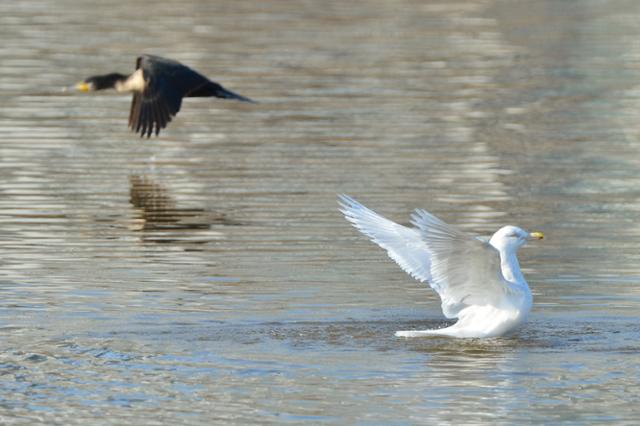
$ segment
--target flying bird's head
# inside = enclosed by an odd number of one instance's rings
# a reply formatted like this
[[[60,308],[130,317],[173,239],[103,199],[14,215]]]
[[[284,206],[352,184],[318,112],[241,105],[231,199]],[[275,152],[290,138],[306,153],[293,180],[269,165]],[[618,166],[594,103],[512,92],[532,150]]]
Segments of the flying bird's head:
[[[127,76],[117,73],[111,73],[109,74],[92,76],[87,78],[83,81],[75,85],[76,90],[84,92],[88,92],[107,89],[114,88],[117,82],[123,81],[127,79]]]
[[[516,251],[530,240],[540,240],[544,238],[544,234],[541,232],[532,232],[530,233],[516,226],[505,226],[494,233],[489,242],[492,246],[499,250],[512,251]]]

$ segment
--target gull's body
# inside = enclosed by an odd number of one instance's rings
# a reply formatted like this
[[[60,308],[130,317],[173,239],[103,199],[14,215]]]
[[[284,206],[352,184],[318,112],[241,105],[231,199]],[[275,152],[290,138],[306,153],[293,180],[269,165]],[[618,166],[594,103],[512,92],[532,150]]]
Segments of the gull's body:
[[[384,218],[351,198],[343,195],[340,199],[343,214],[356,228],[387,251],[389,255],[406,272],[421,282],[427,282],[441,297],[443,314],[448,318],[458,318],[457,323],[442,329],[416,331],[398,331],[395,336],[412,337],[431,335],[441,335],[463,338],[496,337],[509,333],[526,321],[532,306],[532,295],[528,285],[521,272],[516,254],[518,249],[529,240],[544,238],[541,232],[528,233],[516,226],[505,226],[499,230],[487,241],[472,237],[423,210],[416,210],[412,217],[413,228],[406,227]]]

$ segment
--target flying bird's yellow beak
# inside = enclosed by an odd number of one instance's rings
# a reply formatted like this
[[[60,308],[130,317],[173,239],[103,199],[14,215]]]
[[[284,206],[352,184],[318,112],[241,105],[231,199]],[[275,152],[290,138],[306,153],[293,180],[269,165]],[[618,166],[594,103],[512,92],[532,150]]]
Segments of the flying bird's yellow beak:
[[[544,235],[542,232],[536,231],[530,233],[530,237],[531,239],[540,240],[544,239]]]
[[[75,89],[82,92],[89,92],[91,89],[91,85],[87,83],[83,82],[81,82],[75,85]]]

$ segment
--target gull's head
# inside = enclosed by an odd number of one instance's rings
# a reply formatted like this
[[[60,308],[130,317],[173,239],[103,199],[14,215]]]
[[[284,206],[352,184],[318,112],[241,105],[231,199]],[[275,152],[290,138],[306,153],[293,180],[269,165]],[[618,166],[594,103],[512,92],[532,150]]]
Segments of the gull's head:
[[[516,226],[505,226],[494,233],[489,242],[492,246],[499,250],[510,251],[517,251],[518,249],[529,241],[534,240],[540,240],[544,238],[544,234],[541,232],[532,232],[530,233]]]

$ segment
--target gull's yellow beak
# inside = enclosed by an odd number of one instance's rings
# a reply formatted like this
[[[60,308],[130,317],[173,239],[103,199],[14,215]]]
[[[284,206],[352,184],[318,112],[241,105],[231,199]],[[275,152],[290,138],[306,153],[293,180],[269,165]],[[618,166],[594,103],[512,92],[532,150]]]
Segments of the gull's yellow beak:
[[[87,92],[91,91],[91,85],[85,82],[81,82],[75,85],[75,89],[82,92]]]
[[[544,235],[542,232],[536,231],[530,233],[530,237],[531,239],[540,240],[544,239]]]

